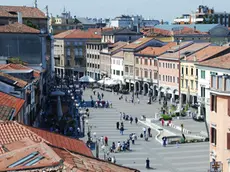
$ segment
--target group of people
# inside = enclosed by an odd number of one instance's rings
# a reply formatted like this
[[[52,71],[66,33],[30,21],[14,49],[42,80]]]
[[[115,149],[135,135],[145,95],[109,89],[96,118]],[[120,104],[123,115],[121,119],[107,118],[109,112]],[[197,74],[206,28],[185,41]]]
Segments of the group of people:
[[[104,95],[103,93],[97,92],[97,101],[95,101],[94,102],[93,97],[94,96],[90,95],[91,103],[91,107],[100,108],[112,108],[112,103],[107,100],[108,101],[104,101],[104,99],[103,101]],[[93,93],[95,97],[96,95],[96,90],[93,90]]]

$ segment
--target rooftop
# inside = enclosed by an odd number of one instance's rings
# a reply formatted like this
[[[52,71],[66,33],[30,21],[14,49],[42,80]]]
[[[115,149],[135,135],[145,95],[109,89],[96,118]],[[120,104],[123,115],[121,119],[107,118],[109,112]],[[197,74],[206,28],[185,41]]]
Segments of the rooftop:
[[[91,150],[87,147],[83,141],[76,139],[75,139],[58,134],[47,131],[40,129],[28,126],[23,125],[13,121],[11,122],[0,122],[0,144],[4,145],[10,143],[21,140],[27,137],[31,139],[31,140],[35,142],[39,142],[43,141],[54,146],[61,147],[71,151],[74,151],[88,156],[92,156],[92,154]],[[5,152],[4,151],[0,149],[0,154]]]
[[[8,94],[6,94],[2,92],[0,92],[0,120],[10,120],[12,118],[12,114],[14,116],[18,115],[19,112],[23,106],[25,102],[25,100],[12,96]]]
[[[124,47],[126,49],[135,49],[145,44],[146,43],[151,41],[152,40],[154,39],[152,38],[141,38],[129,44]]]
[[[112,53],[122,48],[127,45],[127,42],[124,42],[121,41],[117,42],[113,44],[112,45],[113,48],[109,51]]]
[[[119,29],[115,29],[107,31],[103,31],[102,34],[103,35],[109,36],[112,35],[141,35],[141,33],[138,33],[129,29],[125,28],[121,28]]]
[[[144,49],[138,52],[137,54],[142,55],[149,55],[158,56],[162,54],[172,47],[175,46],[176,46],[176,42],[171,42],[161,47],[147,47]]]
[[[93,21],[86,18],[80,17],[79,18],[75,18],[81,23],[87,25],[96,25],[96,22]]]
[[[25,81],[18,78],[12,76],[8,74],[6,74],[0,71],[0,81],[1,81],[8,84],[15,86],[17,86],[23,88],[29,83]]]
[[[199,63],[198,65],[210,67],[217,68],[225,69],[230,70],[230,54],[226,54],[226,55],[221,56],[210,59]]]
[[[0,6],[0,17],[17,17],[17,12],[21,12],[23,18],[41,18],[45,19],[47,18],[46,16],[40,9],[32,7],[20,6]]]
[[[0,26],[0,33],[17,33],[32,34],[39,34],[40,32],[40,31],[31,27],[25,25],[16,22],[11,24]]]
[[[85,31],[86,30],[75,29],[71,30],[65,31],[54,36],[54,38],[59,39],[72,39],[70,38],[75,39],[100,39],[101,37],[101,29],[89,29]]]
[[[200,62],[201,62],[207,59],[212,57],[213,56],[222,52],[230,48],[227,46],[209,46],[207,47],[206,47],[203,49],[191,55],[186,58],[186,61],[194,61],[194,57],[195,59],[195,61]]]
[[[124,57],[124,53],[125,52],[121,51],[117,53],[112,56],[112,58],[115,57],[119,57],[123,58]]]

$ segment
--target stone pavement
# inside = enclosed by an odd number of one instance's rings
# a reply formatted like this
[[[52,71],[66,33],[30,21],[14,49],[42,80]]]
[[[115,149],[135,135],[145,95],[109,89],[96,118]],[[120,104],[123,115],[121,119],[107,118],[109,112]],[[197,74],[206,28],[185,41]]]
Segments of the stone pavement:
[[[139,137],[135,145],[131,145],[132,152],[114,153],[118,164],[138,169],[143,172],[150,171],[145,169],[145,162],[146,158],[150,158],[150,163],[156,172],[206,172],[209,167],[209,143],[195,143],[179,145],[178,149],[176,145],[168,145],[165,149],[162,145],[154,139],[157,134],[156,130],[152,130],[153,137],[147,142]],[[153,118],[154,114],[159,111],[160,107],[158,103],[150,105],[147,105],[148,97],[140,97],[141,104],[132,105],[134,104],[124,102],[124,100],[119,100],[117,95],[113,95],[112,93],[108,92],[104,92],[105,100],[112,101],[114,108],[110,109],[90,109],[90,115],[89,124],[93,126],[91,133],[97,132],[97,137],[104,136],[108,136],[110,146],[113,141],[117,143],[119,141],[123,142],[127,139],[129,134],[134,132],[139,136],[142,131],[143,126],[140,122],[138,125],[134,124],[129,124],[128,122],[124,122],[125,131],[122,137],[117,129],[116,131],[116,122],[119,121],[119,113],[120,111],[133,116],[134,117],[140,117],[141,115],[145,115],[148,117]],[[84,99],[88,100],[92,94],[92,90],[86,90],[84,94]],[[100,158],[103,159],[104,155],[103,151],[100,148]]]

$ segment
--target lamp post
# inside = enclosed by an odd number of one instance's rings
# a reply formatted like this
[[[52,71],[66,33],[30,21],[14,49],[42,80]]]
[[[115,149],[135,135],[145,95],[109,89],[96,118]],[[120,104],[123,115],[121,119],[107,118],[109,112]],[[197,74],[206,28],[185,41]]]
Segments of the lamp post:
[[[96,134],[96,132],[94,132],[93,135],[95,140],[96,148],[95,147],[96,151],[96,158],[99,158],[99,149],[98,140]]]

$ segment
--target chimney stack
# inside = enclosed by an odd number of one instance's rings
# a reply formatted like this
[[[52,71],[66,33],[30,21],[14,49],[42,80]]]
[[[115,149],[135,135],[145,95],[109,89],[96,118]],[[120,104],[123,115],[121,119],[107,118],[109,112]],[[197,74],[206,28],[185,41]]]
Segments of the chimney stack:
[[[22,24],[22,13],[21,12],[17,12],[18,16],[18,23]]]
[[[37,8],[37,0],[34,0],[34,8]]]

